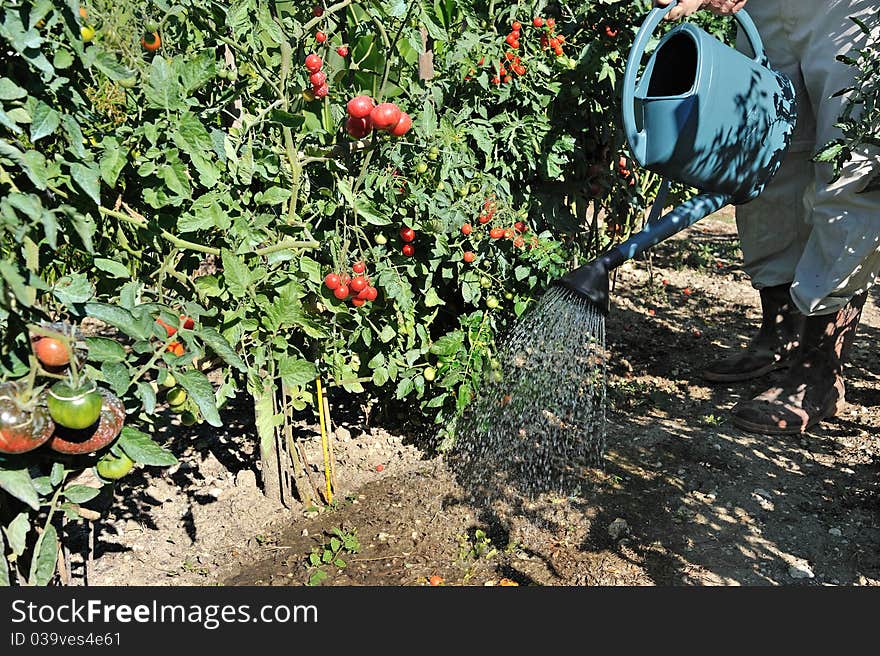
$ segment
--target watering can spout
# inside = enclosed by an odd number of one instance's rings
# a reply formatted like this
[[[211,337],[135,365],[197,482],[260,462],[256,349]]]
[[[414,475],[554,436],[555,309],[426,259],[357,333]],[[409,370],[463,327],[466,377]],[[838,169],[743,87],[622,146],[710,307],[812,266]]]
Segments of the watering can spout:
[[[607,316],[610,310],[610,297],[609,272],[624,262],[626,258],[618,248],[613,248],[594,260],[572,271],[557,281],[558,285],[566,288],[587,299]]]
[[[576,269],[559,279],[555,283],[586,298],[606,315],[610,311],[609,273],[626,261],[643,253],[651,247],[683,230],[730,203],[731,197],[721,194],[702,194],[692,198],[669,212],[658,220],[649,222],[645,228],[620,244],[612,248],[592,261]],[[658,200],[662,203],[665,193]]]

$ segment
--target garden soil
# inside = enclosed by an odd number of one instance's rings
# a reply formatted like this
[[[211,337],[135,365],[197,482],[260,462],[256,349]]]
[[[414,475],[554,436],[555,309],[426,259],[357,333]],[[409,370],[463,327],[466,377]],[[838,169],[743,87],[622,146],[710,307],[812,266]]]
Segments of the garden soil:
[[[773,378],[731,385],[708,385],[699,375],[707,361],[745,345],[759,318],[758,298],[743,272],[730,208],[657,248],[650,261],[631,262],[617,272],[607,329],[610,350],[607,453],[603,470],[588,471],[582,488],[565,498],[548,493],[527,500],[513,491],[487,506],[471,503],[467,481],[457,480],[421,429],[394,428],[335,396],[332,413],[337,424],[333,440],[338,488],[333,506],[284,508],[262,497],[254,454],[255,435],[247,408],[227,410],[225,428],[169,426],[165,440],[182,461],[171,470],[141,469],[120,485],[106,518],[94,525],[94,560],[86,568],[74,558],[74,583],[86,574],[91,585],[302,585],[321,576],[324,585],[426,585],[433,575],[449,585],[880,585],[880,356],[880,294],[872,293],[847,373],[847,408],[843,414],[800,437],[755,436],[735,429],[727,414],[733,403],[762,391]],[[298,428],[317,488],[323,485],[321,442],[317,427],[304,420]],[[309,554],[335,548],[345,565],[308,565]],[[334,532],[357,540],[346,547],[330,541]],[[88,544],[84,526],[68,525],[68,531],[83,533],[80,551]]]

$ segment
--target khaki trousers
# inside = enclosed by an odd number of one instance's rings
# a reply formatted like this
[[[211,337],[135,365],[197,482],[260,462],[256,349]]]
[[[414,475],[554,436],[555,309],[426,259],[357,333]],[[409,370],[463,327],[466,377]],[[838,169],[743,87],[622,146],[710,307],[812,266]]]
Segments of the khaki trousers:
[[[846,304],[853,295],[872,286],[880,270],[880,192],[859,193],[868,183],[867,171],[880,162],[876,150],[856,153],[839,180],[830,185],[832,166],[810,161],[817,149],[841,134],[835,126],[846,100],[833,94],[853,85],[855,69],[835,59],[840,54],[855,55],[867,38],[848,17],[866,18],[880,12],[880,0],[750,0],[745,8],[756,23],[772,66],[792,78],[798,97],[798,122],[792,146],[782,167],[759,198],[737,208],[737,224],[744,256],[744,267],[756,289],[792,282],[791,296],[800,310],[807,315],[831,314]],[[741,34],[738,45],[743,51],[749,51]]]

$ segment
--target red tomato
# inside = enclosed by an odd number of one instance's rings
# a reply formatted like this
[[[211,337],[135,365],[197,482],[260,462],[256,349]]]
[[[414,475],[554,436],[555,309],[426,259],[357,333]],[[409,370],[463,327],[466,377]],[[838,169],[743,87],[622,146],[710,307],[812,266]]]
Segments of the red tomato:
[[[160,318],[156,318],[156,323],[165,328],[167,335],[170,336],[174,335],[177,331],[177,328],[170,325]]]
[[[347,285],[341,284],[333,291],[334,295],[337,299],[342,300],[346,299],[349,295],[349,289]]]
[[[474,252],[470,251],[467,251],[463,253],[463,260],[467,263],[471,263],[475,260],[476,256]]]
[[[318,43],[324,43],[327,39],[327,35],[324,33],[320,31],[316,33],[315,38]]]
[[[152,32],[143,36],[141,40],[142,47],[146,50],[151,52],[157,50],[161,44],[161,40],[157,32]]]
[[[305,67],[310,73],[314,73],[321,70],[323,63],[322,59],[318,55],[313,53],[307,56],[305,60]]]
[[[313,15],[316,17],[320,17],[324,14],[324,9],[320,5],[316,5],[313,9]]]
[[[481,214],[479,217],[479,221],[482,225],[487,223],[491,220],[492,216],[493,215],[487,214]]]
[[[472,230],[472,228],[471,224],[467,223],[463,225],[462,224],[461,230],[462,234],[466,236],[471,234]]]
[[[364,261],[359,261],[352,265],[353,272],[360,274],[364,273],[366,267]]]
[[[412,126],[412,118],[406,113],[401,111],[400,117],[397,123],[390,131],[393,136],[400,137],[406,134]]]
[[[514,240],[513,244],[514,244],[515,247],[520,248],[524,247],[525,243],[523,238],[521,236],[517,236]]]
[[[360,307],[364,305],[367,301],[358,297],[355,297],[351,299],[352,305],[356,307]]]
[[[334,290],[339,287],[341,283],[340,278],[336,273],[330,273],[325,277],[324,282],[325,286],[330,290]]]
[[[41,363],[47,367],[61,367],[66,365],[70,362],[68,351],[64,344],[60,340],[49,337],[42,337],[33,344],[33,349],[36,356]]]
[[[326,74],[322,71],[316,71],[309,76],[309,80],[313,87],[317,88],[322,86],[326,83],[327,79]]]
[[[329,86],[325,84],[320,87],[312,89],[316,98],[322,98],[326,97],[329,93]]]
[[[539,28],[543,26],[544,22],[543,18],[539,17],[534,17],[532,23],[533,21],[533,26]]]
[[[409,257],[413,256],[415,252],[414,247],[410,244],[405,244],[402,248],[402,252],[405,256]]]
[[[376,129],[383,130],[390,130],[396,126],[401,117],[401,111],[394,103],[381,103],[372,109],[370,115],[372,122]]]
[[[367,279],[361,276],[357,276],[352,279],[349,286],[351,291],[355,293],[359,293],[365,289],[368,285]]]
[[[372,125],[369,118],[357,118],[349,116],[346,122],[345,129],[350,135],[356,139],[363,139],[372,131]]]
[[[366,300],[372,302],[376,300],[378,296],[378,290],[374,287],[370,286],[364,291],[367,292]]]
[[[179,341],[173,341],[166,346],[166,351],[174,354],[175,356],[180,357],[185,354],[185,350],[183,346]]]
[[[412,242],[415,237],[415,231],[409,227],[405,227],[400,229],[400,235],[401,239],[405,242]]]
[[[366,118],[370,116],[371,112],[375,106],[374,101],[369,97],[365,95],[361,95],[353,98],[347,103],[347,110],[350,117],[357,118]]]
[[[512,24],[512,30],[516,32],[522,31],[521,30],[522,26],[520,22],[515,20]]]
[[[344,58],[348,56],[349,52],[349,49],[345,46],[340,46],[336,51],[339,56]]]
[[[489,234],[492,239],[497,239],[501,238],[505,236],[505,232],[504,228],[497,227],[499,228],[492,228]]]
[[[192,318],[185,315],[180,315],[180,324],[181,328],[187,330],[192,330],[196,324]]]

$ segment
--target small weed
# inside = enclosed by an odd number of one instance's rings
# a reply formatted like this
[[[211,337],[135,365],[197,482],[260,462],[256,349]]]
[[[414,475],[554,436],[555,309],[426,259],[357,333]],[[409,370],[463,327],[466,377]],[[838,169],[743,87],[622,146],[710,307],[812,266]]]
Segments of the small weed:
[[[703,416],[702,420],[704,424],[712,426],[718,426],[724,423],[725,420],[723,416],[716,416],[713,414],[708,414]]]
[[[343,570],[348,564],[342,557],[343,554],[354,554],[359,552],[360,546],[355,531],[344,531],[339,528],[334,528],[332,532],[328,534],[329,540],[324,540],[320,546],[314,547],[307,558],[308,586],[317,586],[329,577],[326,567],[331,565]]]
[[[202,566],[197,565],[193,563],[187,558],[181,566],[184,571],[191,572],[197,574],[201,576],[207,576],[210,572],[209,568]]]

